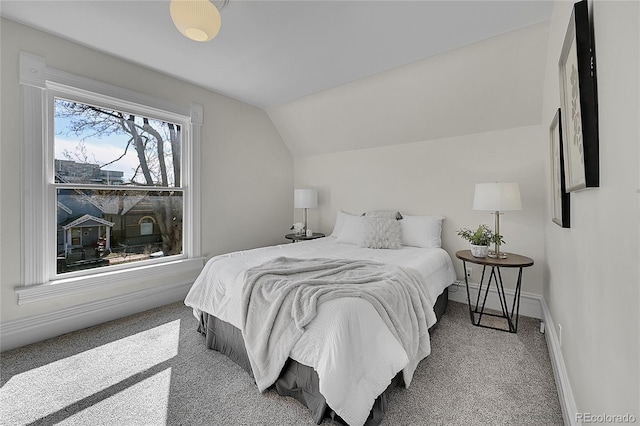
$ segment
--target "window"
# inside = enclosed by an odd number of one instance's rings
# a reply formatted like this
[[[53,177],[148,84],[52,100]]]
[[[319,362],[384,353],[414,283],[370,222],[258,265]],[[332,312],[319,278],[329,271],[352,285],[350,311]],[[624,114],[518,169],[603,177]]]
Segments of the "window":
[[[153,274],[184,271],[201,267],[199,236],[198,161],[202,109],[199,105],[177,106],[149,96],[46,67],[43,58],[21,52],[20,70],[23,104],[24,169],[25,194],[23,201],[23,267],[24,285],[17,289],[19,304],[48,297],[52,287],[45,291],[38,284],[56,283],[54,294],[95,286],[115,285],[130,277],[153,278]]]
[[[56,90],[50,90],[48,94],[53,111],[52,139],[47,144],[53,144],[55,169],[52,186],[56,189],[56,275],[143,261],[156,258],[182,255],[184,206],[181,173],[182,132],[181,124],[83,102],[76,97]],[[82,230],[82,239],[73,238],[78,229]]]
[[[154,218],[149,216],[145,216],[139,220],[140,230],[140,234],[143,235],[153,235],[155,231],[154,230],[154,224],[156,223]]]

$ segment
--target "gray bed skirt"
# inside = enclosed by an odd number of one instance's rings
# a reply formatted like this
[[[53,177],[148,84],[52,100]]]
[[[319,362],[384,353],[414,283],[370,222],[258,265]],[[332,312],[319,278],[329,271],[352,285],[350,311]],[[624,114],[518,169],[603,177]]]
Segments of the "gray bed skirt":
[[[346,424],[327,404],[324,398],[319,391],[319,379],[315,370],[292,359],[288,359],[280,374],[274,386],[279,395],[293,397],[309,408],[312,417],[317,424],[321,423],[324,418],[330,418],[339,424]],[[206,347],[222,353],[244,369],[253,378],[252,370],[247,355],[241,331],[232,325],[219,319],[212,315],[203,312],[198,331],[206,336]],[[365,426],[376,426],[380,424],[387,408],[387,398],[391,388],[404,384],[401,371],[395,377],[387,388],[375,401]],[[448,302],[448,288],[439,296],[433,308],[439,320],[446,310]]]

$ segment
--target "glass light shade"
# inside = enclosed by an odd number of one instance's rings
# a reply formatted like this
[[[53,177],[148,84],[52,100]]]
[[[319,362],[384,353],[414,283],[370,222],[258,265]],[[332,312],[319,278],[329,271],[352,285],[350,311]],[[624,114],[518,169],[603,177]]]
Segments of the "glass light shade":
[[[317,190],[315,189],[294,189],[294,208],[317,208],[318,203]]]
[[[473,206],[473,210],[494,211],[510,211],[522,209],[519,187],[518,183],[479,183],[475,185],[475,190]]]
[[[190,39],[203,42],[212,40],[218,33],[221,27],[221,17],[219,12],[215,5],[208,0],[171,0],[170,7],[170,14],[176,28],[185,36]]]

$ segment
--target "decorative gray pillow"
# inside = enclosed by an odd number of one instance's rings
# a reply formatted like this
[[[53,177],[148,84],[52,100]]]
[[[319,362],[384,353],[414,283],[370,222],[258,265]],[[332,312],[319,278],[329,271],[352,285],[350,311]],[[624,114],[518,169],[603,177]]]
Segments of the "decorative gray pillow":
[[[373,217],[379,217],[384,218],[401,220],[403,217],[401,213],[397,211],[396,211],[395,211],[373,210],[375,211],[368,211],[362,214],[362,216]]]
[[[402,244],[402,232],[399,220],[380,217],[372,217],[364,216],[364,237],[362,241],[362,247],[377,249],[399,249]]]

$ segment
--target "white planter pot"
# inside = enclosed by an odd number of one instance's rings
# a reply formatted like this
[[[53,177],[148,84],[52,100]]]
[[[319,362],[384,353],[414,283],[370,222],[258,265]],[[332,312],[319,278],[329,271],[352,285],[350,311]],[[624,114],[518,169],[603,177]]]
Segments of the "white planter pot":
[[[483,258],[487,256],[489,247],[485,245],[475,245],[471,244],[470,247],[472,256],[480,258]]]

